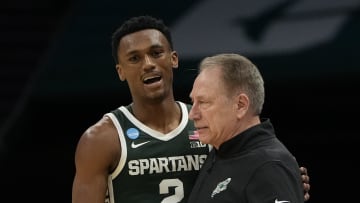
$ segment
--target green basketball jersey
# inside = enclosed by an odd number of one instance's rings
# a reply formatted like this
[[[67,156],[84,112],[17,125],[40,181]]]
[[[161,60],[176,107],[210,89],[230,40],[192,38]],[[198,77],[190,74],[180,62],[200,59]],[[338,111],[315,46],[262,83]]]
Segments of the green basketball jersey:
[[[138,203],[142,202],[151,203],[165,203],[186,202],[194,184],[200,168],[204,162],[209,152],[209,146],[201,143],[194,132],[195,129],[192,121],[188,120],[188,112],[191,106],[180,102],[178,102],[182,112],[182,118],[178,127],[165,135],[146,126],[134,117],[130,110],[130,106],[123,106],[105,115],[111,118],[117,129],[119,136],[121,147],[121,158],[117,167],[109,177],[108,186],[107,202],[114,203]]]

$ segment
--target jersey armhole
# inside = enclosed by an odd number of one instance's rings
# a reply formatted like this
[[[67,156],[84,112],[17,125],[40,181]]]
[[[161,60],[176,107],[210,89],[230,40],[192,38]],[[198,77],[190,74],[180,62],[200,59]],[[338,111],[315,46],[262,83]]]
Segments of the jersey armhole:
[[[121,154],[119,162],[117,166],[113,172],[110,175],[112,179],[115,179],[122,170],[124,168],[127,157],[127,146],[126,142],[121,125],[119,123],[116,117],[113,113],[108,113],[104,115],[108,117],[111,119],[117,130],[120,142],[121,150]]]

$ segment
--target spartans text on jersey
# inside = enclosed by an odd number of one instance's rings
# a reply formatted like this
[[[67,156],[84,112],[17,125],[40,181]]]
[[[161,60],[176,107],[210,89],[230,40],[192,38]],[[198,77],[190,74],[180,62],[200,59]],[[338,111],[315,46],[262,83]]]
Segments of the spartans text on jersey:
[[[128,162],[129,171],[129,175],[140,175],[158,173],[162,173],[166,172],[167,173],[171,172],[186,171],[199,170],[207,157],[206,153],[201,155],[193,155],[177,156],[167,157],[151,158],[132,160]]]

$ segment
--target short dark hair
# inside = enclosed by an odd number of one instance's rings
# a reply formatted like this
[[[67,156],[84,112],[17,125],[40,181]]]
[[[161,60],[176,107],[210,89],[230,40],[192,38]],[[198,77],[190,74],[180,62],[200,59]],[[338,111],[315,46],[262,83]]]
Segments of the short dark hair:
[[[120,40],[126,35],[139,31],[146,29],[155,29],[161,32],[165,36],[169,43],[171,49],[173,49],[173,45],[170,31],[168,27],[164,24],[163,20],[147,15],[143,15],[145,16],[141,16],[133,17],[127,20],[113,33],[112,38],[112,55],[117,65],[119,62],[117,58],[118,48]]]

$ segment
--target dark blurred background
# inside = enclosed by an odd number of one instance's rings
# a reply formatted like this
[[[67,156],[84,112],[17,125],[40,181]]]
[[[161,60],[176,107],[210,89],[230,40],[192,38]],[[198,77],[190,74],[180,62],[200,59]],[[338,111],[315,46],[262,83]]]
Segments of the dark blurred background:
[[[357,127],[359,123],[360,85],[360,0],[228,0],[220,1],[214,0],[152,1],[78,0],[74,1],[66,0],[5,0],[0,3],[0,122],[1,182],[2,190],[0,199],[15,202],[71,202],[72,181],[74,174],[74,154],[77,141],[84,130],[98,120],[105,113],[119,106],[128,104],[131,100],[126,84],[118,79],[111,53],[110,41],[112,32],[125,20],[132,16],[147,14],[162,18],[173,32],[173,40],[180,59],[180,68],[175,71],[175,99],[189,102],[188,97],[196,71],[194,71],[202,57],[221,52],[235,52],[244,54],[257,64],[265,79],[266,99],[263,115],[272,119],[279,137],[296,157],[300,165],[307,167],[311,180],[310,203],[321,202],[354,202],[358,192],[359,170],[356,153],[360,138]]]

